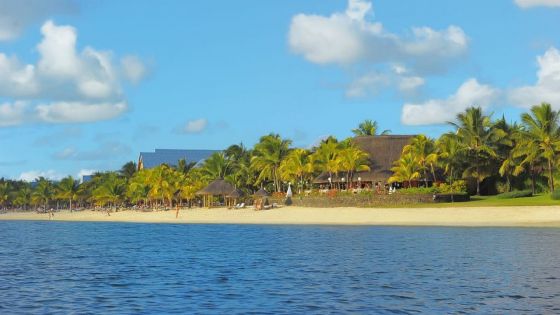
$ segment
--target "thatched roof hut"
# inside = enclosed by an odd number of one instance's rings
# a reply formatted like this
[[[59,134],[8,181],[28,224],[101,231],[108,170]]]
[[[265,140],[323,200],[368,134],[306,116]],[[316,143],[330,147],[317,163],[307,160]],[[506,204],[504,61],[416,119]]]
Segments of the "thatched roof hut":
[[[260,188],[257,192],[254,193],[254,196],[261,197],[265,197],[270,196],[270,193],[265,190],[264,188]]]
[[[208,186],[201,190],[195,193],[198,195],[223,195],[225,196],[231,193],[231,192],[235,190],[235,187],[229,183],[222,179],[217,179],[213,181],[208,185]]]
[[[362,182],[380,182],[385,183],[392,174],[391,168],[394,162],[400,158],[404,146],[408,144],[415,135],[381,135],[377,136],[360,136],[356,137],[352,140],[356,146],[369,154],[370,158],[369,165],[371,171],[357,172],[353,174],[352,182],[358,182],[358,178]],[[312,181],[315,184],[328,184],[329,173],[324,172]],[[330,180],[334,183],[341,182],[342,178],[346,178],[346,173],[341,172]]]
[[[234,189],[233,191],[226,195],[226,197],[231,198],[235,198],[235,199],[239,198],[243,196],[243,192],[242,191],[238,189]]]

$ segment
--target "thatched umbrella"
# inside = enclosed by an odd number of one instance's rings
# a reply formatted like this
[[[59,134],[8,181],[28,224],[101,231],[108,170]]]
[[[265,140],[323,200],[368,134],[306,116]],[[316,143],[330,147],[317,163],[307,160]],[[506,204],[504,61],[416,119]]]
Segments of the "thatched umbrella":
[[[255,197],[260,197],[261,202],[256,204],[255,207],[257,210],[262,209],[262,200],[265,199],[266,201],[266,197],[271,195],[263,188],[261,188],[256,192],[254,194]]]
[[[195,193],[198,195],[204,195],[204,206],[211,207],[211,198],[215,195],[220,196],[218,195],[226,196],[230,194],[234,190],[235,190],[234,186],[222,179],[217,179],[212,181],[208,186],[201,190]]]
[[[270,196],[270,193],[265,190],[264,188],[260,188],[257,192],[254,193],[254,196],[261,197],[265,197]]]
[[[243,196],[243,192],[239,189],[234,189],[233,191],[226,195],[226,197],[230,199],[230,202],[232,198],[233,200],[233,205],[237,204],[237,199]]]

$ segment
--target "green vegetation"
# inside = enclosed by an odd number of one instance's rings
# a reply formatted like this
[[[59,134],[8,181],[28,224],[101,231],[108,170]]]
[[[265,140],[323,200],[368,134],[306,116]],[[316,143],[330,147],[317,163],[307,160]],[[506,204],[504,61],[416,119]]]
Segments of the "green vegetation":
[[[531,190],[524,190],[522,191],[513,191],[500,194],[495,197],[499,199],[504,199],[519,198],[530,197],[533,195]]]
[[[222,178],[249,196],[261,187],[279,196],[292,184],[296,193],[322,197],[316,189],[313,193],[312,179],[324,172],[332,178],[342,178],[342,182],[329,182],[327,197],[338,196],[336,191],[358,186],[352,182],[355,172],[370,170],[370,156],[355,145],[353,138],[340,140],[330,136],[311,149],[293,148],[292,141],[277,134],[264,135],[251,149],[237,144],[211,156],[200,165],[179,160],[176,166],[163,165],[150,169],[138,169],[134,162],[125,163],[120,170],[95,174],[91,181],[80,184],[73,177],[67,177],[58,182],[39,177],[33,185],[27,182],[0,179],[0,209],[58,208],[73,209],[91,207],[171,207],[191,204],[197,197],[195,193],[213,180]],[[539,205],[557,204],[556,199],[560,199],[560,192],[555,191],[555,177],[560,175],[558,171],[560,148],[560,112],[553,110],[550,104],[543,104],[532,107],[530,111],[521,115],[521,123],[507,123],[503,117],[494,121],[479,108],[472,107],[457,115],[455,122],[449,122],[454,130],[435,139],[422,135],[416,136],[403,148],[401,156],[394,164],[388,183],[398,182],[407,188],[397,191],[397,195],[408,195],[403,199],[414,200],[411,195],[444,194],[502,194],[492,197],[476,197],[470,202],[452,206]],[[367,120],[351,131],[357,136],[372,136],[378,134],[378,122]],[[361,195],[378,193],[369,191],[347,191]],[[450,206],[445,203],[439,203],[435,206]],[[433,187],[426,188],[431,182],[435,182]],[[411,208],[422,205],[410,204]]]

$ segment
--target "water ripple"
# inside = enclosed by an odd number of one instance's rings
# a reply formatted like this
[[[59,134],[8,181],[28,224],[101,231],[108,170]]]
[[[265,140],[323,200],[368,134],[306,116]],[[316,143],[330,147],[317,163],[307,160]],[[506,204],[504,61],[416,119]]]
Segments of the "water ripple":
[[[19,222],[0,222],[0,313],[107,314],[200,313],[259,314],[329,314],[352,313],[401,314],[434,313],[558,313],[560,309],[560,229],[428,228],[198,225],[163,225],[107,223]]]

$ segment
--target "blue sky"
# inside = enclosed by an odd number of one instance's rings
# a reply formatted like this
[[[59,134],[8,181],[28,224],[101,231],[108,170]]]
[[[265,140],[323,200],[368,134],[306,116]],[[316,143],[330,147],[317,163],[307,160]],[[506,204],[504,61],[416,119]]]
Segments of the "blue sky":
[[[400,134],[426,133],[434,137],[449,129],[444,123],[468,106],[479,105],[487,112],[513,120],[532,105],[545,101],[560,109],[560,0],[430,1],[353,0],[201,1],[110,1],[34,0],[24,5],[17,1],[0,0],[0,117],[0,177],[31,179],[40,175],[56,178],[118,168],[127,161],[137,159],[138,152],[162,148],[220,149],[234,143],[254,144],[261,135],[274,132],[293,139],[295,145],[307,147],[327,135],[350,137],[350,130],[365,119],[376,119],[382,128]]]

